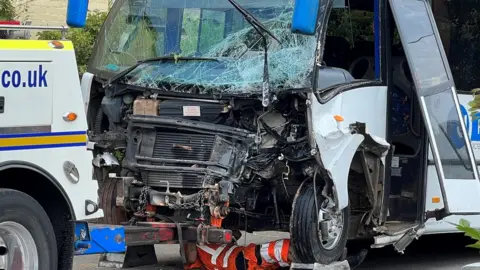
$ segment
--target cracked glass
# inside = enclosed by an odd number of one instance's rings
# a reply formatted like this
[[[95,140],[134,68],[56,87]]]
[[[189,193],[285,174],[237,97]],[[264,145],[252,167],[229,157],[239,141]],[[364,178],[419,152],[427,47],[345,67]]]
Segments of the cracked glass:
[[[390,0],[403,46],[405,50],[415,83],[416,90],[420,98],[420,102],[430,128],[429,135],[433,150],[440,159],[439,167],[443,170],[443,174],[446,179],[475,179],[473,159],[467,148],[468,139],[460,126],[461,119],[458,111],[459,109],[452,90],[456,87],[451,79],[451,72],[447,61],[442,52],[443,48],[440,38],[433,29],[434,23],[425,0]]]
[[[421,88],[429,88],[446,82],[449,80],[445,66],[442,60],[442,56],[439,49],[433,49],[438,47],[437,39],[434,33],[434,30],[426,11],[425,7],[426,3],[423,1],[406,1],[400,0],[394,3],[398,13],[403,16],[398,16],[399,24],[405,29],[409,31],[402,31],[402,38],[404,43],[410,48],[409,52],[411,56],[412,61],[410,61],[414,68],[414,77]]]
[[[91,68],[105,75],[104,79],[134,65],[139,61],[154,57],[169,56],[212,58],[216,61],[194,60],[154,61],[142,64],[127,74],[121,82],[129,84],[168,91],[202,94],[213,94],[218,93],[241,94],[261,93],[262,89],[264,58],[264,45],[261,37],[235,8],[226,0],[117,0],[108,17],[102,32],[97,39],[96,50],[92,56]],[[270,86],[272,93],[281,89],[294,89],[311,87],[310,73],[313,69],[316,41],[316,37],[293,34],[290,29],[293,10],[294,0],[237,0],[236,2],[249,11],[271,31],[282,42],[279,43],[267,35],[268,61]]]

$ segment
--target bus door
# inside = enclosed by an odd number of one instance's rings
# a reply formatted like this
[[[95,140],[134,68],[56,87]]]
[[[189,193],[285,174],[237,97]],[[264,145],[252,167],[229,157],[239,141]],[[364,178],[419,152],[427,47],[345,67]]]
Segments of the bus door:
[[[389,0],[393,15],[413,77],[417,94],[428,134],[431,148],[443,196],[444,208],[428,214],[427,218],[431,216],[440,219],[448,215],[457,214],[467,215],[480,214],[480,183],[474,156],[469,137],[466,130],[465,124],[462,119],[457,95],[452,75],[434,19],[429,2],[425,0]]]

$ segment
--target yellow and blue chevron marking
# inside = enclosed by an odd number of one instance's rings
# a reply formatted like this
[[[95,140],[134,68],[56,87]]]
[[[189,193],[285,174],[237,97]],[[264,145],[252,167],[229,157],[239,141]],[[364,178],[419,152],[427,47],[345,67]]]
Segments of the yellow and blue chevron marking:
[[[12,134],[0,134],[0,151],[8,151],[21,150],[34,149],[55,148],[72,147],[87,146],[87,135],[86,131],[70,131],[68,132],[56,132],[34,133]]]

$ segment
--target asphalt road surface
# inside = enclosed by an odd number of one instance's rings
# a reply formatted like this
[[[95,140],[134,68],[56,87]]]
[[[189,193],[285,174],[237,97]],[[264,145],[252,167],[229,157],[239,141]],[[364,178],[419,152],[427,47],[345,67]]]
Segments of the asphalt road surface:
[[[478,251],[464,246],[472,242],[458,235],[437,236],[424,236],[407,248],[404,255],[398,254],[390,247],[371,251],[363,264],[358,269],[407,270],[428,270],[432,269],[441,270],[460,270],[464,265],[476,262],[480,262],[480,255]],[[159,245],[156,247],[158,260],[163,263],[156,266],[133,268],[129,268],[132,270],[174,270],[181,269],[181,263],[178,251],[178,245]],[[75,258],[73,270],[107,270],[108,268],[97,268],[98,256],[82,256]],[[247,243],[252,242],[259,243],[282,238],[289,236],[286,234],[270,232],[251,235],[247,235]],[[244,243],[242,239],[239,243]]]

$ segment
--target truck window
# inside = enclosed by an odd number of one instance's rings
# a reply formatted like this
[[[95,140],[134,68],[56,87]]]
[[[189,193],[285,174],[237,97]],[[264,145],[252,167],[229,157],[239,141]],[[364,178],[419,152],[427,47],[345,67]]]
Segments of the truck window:
[[[328,66],[341,68],[349,71],[355,79],[374,79],[374,28],[373,26],[374,16],[373,12],[353,9],[349,8],[340,8],[332,10],[330,17],[325,46],[324,62]]]

